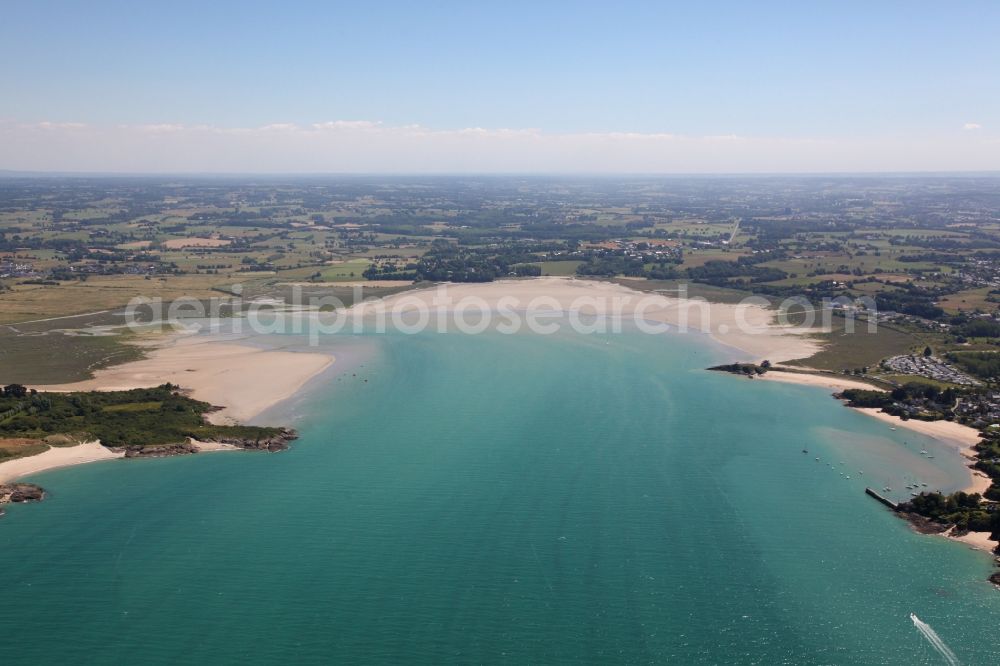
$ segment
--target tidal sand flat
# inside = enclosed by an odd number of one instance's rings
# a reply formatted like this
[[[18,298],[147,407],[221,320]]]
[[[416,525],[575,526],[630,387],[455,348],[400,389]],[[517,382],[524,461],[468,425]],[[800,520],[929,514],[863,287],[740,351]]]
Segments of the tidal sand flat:
[[[195,456],[51,471],[36,478],[55,491],[43,505],[11,507],[0,531],[7,603],[0,606],[0,658],[58,664],[85,650],[94,663],[203,661],[248,663],[349,661],[426,663],[513,662],[933,664],[940,658],[908,619],[914,611],[967,663],[994,663],[1000,650],[987,640],[1000,610],[1000,595],[986,582],[991,558],[947,541],[920,536],[863,494],[864,481],[826,466],[843,462],[876,477],[901,471],[842,444],[871,438],[902,449],[903,434],[832,401],[827,390],[744,380],[702,369],[732,358],[732,352],[701,335],[648,335],[629,331],[610,335],[366,334],[379,353],[348,373],[330,372],[297,406],[300,442],[278,456]]]
[[[351,309],[356,316],[375,317],[380,309],[402,311],[419,308],[437,313],[460,310],[468,314],[469,320],[475,320],[475,313],[483,309],[495,311],[502,306],[511,312],[558,310],[564,314],[564,323],[571,312],[584,317],[606,317],[667,325],[682,333],[705,332],[718,342],[738,350],[749,360],[778,362],[811,356],[820,349],[820,344],[809,336],[814,332],[808,328],[783,325],[777,320],[777,313],[760,300],[737,304],[709,302],[703,299],[680,298],[673,292],[640,292],[618,284],[578,278],[545,277],[526,280],[499,280],[488,283],[447,284],[389,296],[378,303]]]
[[[97,371],[93,379],[71,384],[35,387],[41,391],[69,391],[122,390],[171,383],[189,390],[193,398],[224,407],[210,417],[219,422],[246,422],[261,412],[290,397],[311,379],[335,362],[332,354],[283,351],[243,344],[227,339],[221,340],[210,335],[185,335],[171,334],[160,339],[145,359]]]

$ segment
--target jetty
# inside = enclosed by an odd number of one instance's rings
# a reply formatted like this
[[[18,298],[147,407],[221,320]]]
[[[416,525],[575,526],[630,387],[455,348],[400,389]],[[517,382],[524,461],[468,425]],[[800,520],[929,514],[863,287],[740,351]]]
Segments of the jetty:
[[[894,511],[899,511],[899,505],[885,497],[876,491],[869,487],[865,487],[865,493]]]

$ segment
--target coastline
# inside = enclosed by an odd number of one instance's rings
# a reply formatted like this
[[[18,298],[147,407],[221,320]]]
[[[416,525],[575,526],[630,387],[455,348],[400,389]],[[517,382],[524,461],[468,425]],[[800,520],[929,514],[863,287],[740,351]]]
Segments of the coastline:
[[[222,407],[208,418],[215,424],[244,423],[292,397],[336,362],[333,354],[316,351],[292,351],[262,348],[227,337],[171,333],[157,339],[144,359],[96,371],[94,378],[69,384],[34,386],[40,391],[62,392],[123,390],[156,386],[168,382],[182,387],[193,398]],[[809,337],[810,331],[777,325],[775,311],[761,305],[685,302],[672,297],[642,292],[614,283],[569,278],[550,277],[525,280],[503,280],[490,283],[448,284],[448,295],[452,303],[469,297],[496,310],[502,299],[512,297],[524,304],[536,298],[547,298],[546,306],[567,309],[585,303],[578,311],[589,315],[624,316],[641,314],[642,320],[666,324],[682,332],[689,329],[708,334],[714,341],[760,361],[766,358],[773,363],[808,357],[821,349],[820,343]],[[110,451],[95,441],[71,447],[50,449],[40,454],[0,463],[0,484],[51,469],[123,457],[124,453]],[[966,458],[974,458],[974,446],[981,436],[975,429],[948,421],[928,422],[902,419],[871,408],[855,408],[866,415],[947,443]],[[842,391],[851,388],[874,389],[874,385],[846,377],[774,370],[757,378]],[[435,299],[439,293],[437,286],[394,294],[378,301],[387,308],[407,303],[419,303],[433,312],[448,309]],[[997,544],[982,532],[955,536],[945,536],[990,553]],[[233,444],[191,441],[190,445],[200,453],[237,449]],[[983,493],[990,485],[990,479],[970,469],[970,484],[965,491]],[[603,310],[600,298],[621,297],[624,307],[612,312]],[[354,305],[346,312],[352,316],[368,316],[366,305]]]
[[[948,444],[967,459],[974,460],[975,456],[974,446],[980,441],[980,434],[976,429],[951,421],[942,420],[934,421],[923,421],[916,419],[904,420],[897,416],[883,412],[876,408],[864,407],[853,407],[851,409],[896,427],[901,427]],[[981,490],[967,490],[967,492],[981,492],[990,486],[987,479],[986,484]],[[980,486],[980,482],[975,482],[970,488]]]
[[[852,409],[883,422],[927,436],[944,443],[955,449],[959,455],[968,460],[975,460],[974,446],[980,439],[980,433],[974,428],[950,421],[922,421],[914,419],[904,420],[896,416],[881,411],[876,408],[864,408],[852,407]],[[1000,541],[991,539],[991,533],[970,531],[960,535],[953,534],[954,526],[945,531],[931,536],[943,536],[953,541],[960,542],[974,549],[995,555]],[[970,484],[961,490],[970,494],[977,493],[981,495],[992,486],[992,481],[989,477],[969,466]]]
[[[967,532],[961,535],[957,535],[953,534],[955,528],[950,528],[945,532],[941,533],[941,535],[953,541],[957,541],[966,545],[973,549],[989,553],[995,556],[995,549],[1000,545],[1000,541],[990,539],[991,534],[987,532]]]
[[[126,453],[113,451],[105,447],[95,440],[67,447],[51,447],[47,450],[33,456],[18,458],[0,463],[0,484],[10,483],[23,477],[54,469],[107,460],[123,458]]]
[[[243,424],[294,395],[311,380],[332,366],[335,361],[333,354],[263,349],[213,337],[171,333],[154,342],[147,358],[97,371],[94,378],[75,383],[32,386],[42,392],[108,391],[154,387],[169,382],[186,390],[192,398],[221,407],[219,411],[208,414],[208,421],[217,425]],[[124,452],[115,452],[94,441],[70,447],[52,447],[36,455],[0,462],[0,483],[7,483],[51,469],[126,457]],[[209,442],[191,442],[198,453],[240,449],[232,444]]]
[[[73,383],[31,386],[41,392],[109,391],[152,387],[168,383],[182,387],[193,398],[222,408],[207,417],[210,422],[219,425],[243,424],[292,397],[335,363],[335,355],[321,351],[292,351],[256,347],[231,338],[173,332],[144,343],[148,350],[145,358],[96,371],[94,378]],[[708,334],[713,340],[759,360],[767,358],[776,362],[809,356],[821,347],[806,335],[808,331],[776,325],[776,312],[758,304],[739,305],[691,301],[638,291],[615,283],[573,278],[546,277],[523,280],[501,280],[489,283],[448,283],[448,294],[455,302],[469,297],[496,310],[502,298],[513,297],[523,304],[539,297],[566,310],[581,302],[587,304],[578,313],[614,316],[634,316],[639,312],[643,320]],[[122,457],[92,442],[85,448],[51,449],[37,455],[0,463],[0,481],[10,481],[53,468]],[[435,299],[439,290],[438,285],[389,295],[378,301],[387,308],[415,300],[432,310],[441,310]],[[619,298],[624,307],[617,311],[604,310],[600,299]],[[228,445],[192,442],[199,451],[230,450]],[[348,316],[366,316],[368,312],[363,304],[348,308]]]
[[[982,439],[979,431],[969,426],[951,421],[923,421],[915,419],[903,419],[875,408],[849,407],[856,411],[895,427],[900,427],[932,438],[948,445],[969,462],[976,460],[975,445]],[[812,374],[773,371],[760,375],[758,379],[820,387],[836,391],[855,388],[871,390],[883,390],[873,385],[848,378]],[[991,533],[970,531],[956,536],[953,527],[931,536],[941,536],[994,556],[1000,546],[1000,540],[991,539]],[[977,493],[981,495],[992,486],[992,479],[969,465],[970,484],[962,489],[966,493]]]
[[[773,369],[762,375],[757,376],[756,379],[820,387],[838,391],[849,389],[882,390],[872,384],[857,380],[825,374],[809,374],[805,372],[787,372]]]
[[[889,424],[893,427],[900,427],[929,437],[947,444],[956,450],[967,460],[975,460],[975,445],[982,439],[979,431],[971,427],[952,421],[941,420],[933,421],[924,421],[917,419],[903,419],[875,408],[861,407],[849,407],[853,410]],[[772,371],[760,376],[757,379],[820,387],[838,391],[849,389],[884,390],[874,385],[851,379],[831,376]],[[970,485],[963,489],[965,492],[982,494],[991,486],[991,480],[981,473],[970,468]]]

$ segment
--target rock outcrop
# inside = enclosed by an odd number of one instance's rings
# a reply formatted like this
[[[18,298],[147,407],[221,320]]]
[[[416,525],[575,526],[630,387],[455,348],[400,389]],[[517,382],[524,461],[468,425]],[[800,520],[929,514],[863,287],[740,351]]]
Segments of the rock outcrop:
[[[234,437],[216,438],[215,442],[232,446],[240,449],[273,452],[285,450],[289,447],[289,443],[298,437],[296,431],[289,429],[280,429],[277,434],[253,438],[246,437],[242,438]],[[194,454],[199,452],[199,448],[189,440],[182,443],[153,446],[108,447],[113,451],[122,452],[126,458],[150,458]],[[6,504],[39,501],[44,498],[45,492],[41,487],[28,483],[11,483],[9,484],[0,484],[0,516],[4,515],[1,507]]]
[[[274,436],[256,438],[226,437],[215,438],[211,441],[215,443],[230,445],[241,449],[274,452],[286,450],[290,442],[297,439],[298,435],[293,429],[282,429]],[[198,447],[189,441],[183,443],[154,446],[130,446],[113,449],[125,453],[125,458],[135,458],[166,457],[199,453]]]
[[[2,506],[9,503],[20,503],[37,501],[41,501],[45,495],[44,489],[34,484],[26,483],[12,483],[10,484],[0,484],[0,515],[3,514]]]
[[[124,452],[126,458],[150,458],[167,457],[198,453],[197,449],[188,443],[148,446],[137,446],[135,445],[117,448],[112,450]]]
[[[285,450],[289,448],[289,442],[298,438],[296,431],[289,429],[281,429],[278,434],[270,437],[256,439],[244,438],[219,438],[212,440],[222,444],[229,444],[243,449],[275,452]]]

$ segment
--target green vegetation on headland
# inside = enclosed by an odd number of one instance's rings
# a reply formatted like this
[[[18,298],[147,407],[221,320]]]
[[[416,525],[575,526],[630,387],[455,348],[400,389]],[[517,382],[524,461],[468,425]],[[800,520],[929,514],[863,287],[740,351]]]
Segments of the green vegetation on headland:
[[[998,486],[994,476],[994,483],[986,497],[993,495],[994,499],[985,499],[977,493],[958,492],[947,495],[937,492],[918,494],[909,501],[896,505],[895,510],[899,515],[909,521],[918,532],[929,534],[948,533],[953,536],[961,536],[969,532],[988,532],[992,541],[1000,540],[1000,506],[996,501]],[[994,571],[988,579],[994,584],[1000,586],[1000,571]],[[994,555],[1000,555],[1000,545],[994,549]],[[1000,563],[1000,557],[995,562]]]
[[[944,526],[952,526],[961,531],[1000,532],[1000,512],[995,511],[992,504],[984,504],[982,496],[976,493],[957,492],[949,495],[935,492],[919,494],[909,501],[898,506],[901,511],[909,511],[928,518]]]
[[[760,364],[746,363],[736,363],[719,365],[708,368],[708,370],[725,372],[752,377],[765,374],[770,369],[771,365],[769,361],[765,360]]]
[[[898,504],[895,508],[899,515],[909,521],[917,531],[924,533],[939,534],[951,530],[950,534],[957,536],[963,535],[971,531],[989,533],[991,540],[1000,541],[1000,483],[1000,476],[993,474],[993,484],[984,498],[977,493],[958,492],[947,495],[937,492],[923,492],[913,497],[910,501]],[[994,571],[988,579],[996,585],[1000,585],[1000,571]],[[994,549],[994,555],[1000,555],[1000,545]],[[982,453],[979,461],[983,460]],[[1000,557],[996,561],[1000,564]]]
[[[214,409],[210,404],[183,395],[176,386],[167,384],[154,388],[122,391],[62,393],[38,393],[16,384],[6,386],[0,395],[0,438],[42,439],[57,434],[70,436],[79,441],[98,439],[106,447],[123,449],[136,455],[153,455],[185,444],[189,438],[202,441],[238,442],[245,448],[272,448],[293,437],[289,430],[273,427],[216,425],[206,422],[205,415]]]
[[[954,408],[957,400],[964,392],[950,387],[942,390],[933,385],[920,382],[911,382],[890,391],[855,389],[846,389],[840,395],[851,407],[868,408],[876,408],[905,420],[911,418],[928,421],[943,420],[955,420]]]
[[[121,391],[58,393],[34,391],[19,384],[10,384],[0,389],[0,461],[39,454],[53,446],[66,446],[85,441],[96,440],[109,449],[123,452],[126,457],[156,457],[196,453],[197,449],[189,440],[225,443],[239,448],[268,451],[284,450],[295,435],[294,431],[273,427],[214,425],[205,421],[205,415],[216,409],[207,403],[183,395],[176,386],[165,384],[155,388]],[[0,504],[42,500],[45,492],[33,483],[0,484]]]

